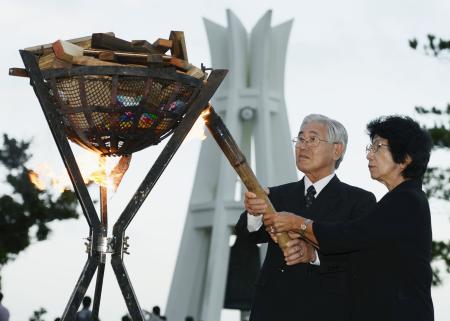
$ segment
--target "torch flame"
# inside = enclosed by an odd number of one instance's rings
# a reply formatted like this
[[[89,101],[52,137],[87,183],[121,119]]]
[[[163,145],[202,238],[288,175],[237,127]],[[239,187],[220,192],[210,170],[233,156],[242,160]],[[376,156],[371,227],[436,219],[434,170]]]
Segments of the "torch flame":
[[[45,189],[45,185],[39,177],[39,174],[32,170],[29,170],[28,172],[28,176],[32,184],[35,185],[38,190],[42,191]]]
[[[209,117],[210,112],[211,104],[208,104],[207,108],[201,113],[201,117],[205,120],[203,121],[206,122],[206,119],[205,119],[208,115]]]
[[[188,134],[186,138],[186,140],[205,140],[207,137],[205,133],[205,124],[206,122],[205,117],[209,115],[210,111],[209,110],[210,105],[202,112],[200,116],[194,124],[192,128]]]
[[[90,153],[80,155],[77,159],[77,162],[85,184],[95,183],[95,184],[116,190],[129,166],[131,159],[131,155],[122,156],[116,165],[112,160],[112,158],[100,157],[96,154]],[[42,164],[38,164],[34,170],[29,170],[28,173],[30,180],[39,190],[51,189],[55,189],[61,192],[67,189],[72,185],[67,174],[63,172],[56,174],[49,164],[43,163]]]
[[[113,189],[115,191],[116,191],[126,171],[128,170],[131,159],[131,155],[123,155],[120,159],[116,165],[110,170],[112,164],[108,161],[112,158],[108,158],[100,156],[98,159],[98,168],[93,171],[87,178],[87,183],[85,179],[86,184],[93,182],[101,186]]]

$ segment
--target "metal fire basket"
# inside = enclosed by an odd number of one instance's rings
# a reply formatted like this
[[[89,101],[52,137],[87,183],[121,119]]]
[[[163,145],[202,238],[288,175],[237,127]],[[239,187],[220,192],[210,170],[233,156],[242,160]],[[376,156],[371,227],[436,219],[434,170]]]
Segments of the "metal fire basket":
[[[173,67],[154,67],[140,68],[117,66],[84,66],[61,69],[40,70],[34,54],[22,49],[20,53],[32,86],[37,96],[71,180],[82,209],[90,228],[87,260],[62,316],[62,321],[73,321],[87,289],[96,271],[97,275],[93,309],[93,320],[98,320],[100,301],[107,253],[111,254],[111,264],[131,317],[135,321],[144,321],[144,317],[124,265],[123,256],[128,247],[128,238],[125,234],[126,229],[176,152],[202,111],[208,106],[209,101],[225,77],[227,70],[213,70],[205,82],[190,76],[177,73]],[[169,140],[113,227],[112,236],[108,238],[107,227],[107,219],[106,188],[100,188],[100,217],[97,213],[83,180],[77,163],[68,141],[69,139],[83,147],[104,156],[119,155],[127,155],[158,143],[169,136]]]

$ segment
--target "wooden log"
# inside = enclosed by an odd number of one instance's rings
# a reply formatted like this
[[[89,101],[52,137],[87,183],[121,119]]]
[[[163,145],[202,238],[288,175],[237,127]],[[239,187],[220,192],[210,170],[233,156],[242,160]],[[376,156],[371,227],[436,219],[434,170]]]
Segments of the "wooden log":
[[[166,55],[158,54],[138,53],[128,52],[112,51],[96,49],[84,49],[84,55],[89,56],[96,57],[102,60],[113,61],[108,59],[114,57],[115,61],[126,64],[140,64],[142,65],[168,63],[170,62],[171,57]],[[104,56],[107,59],[103,59]]]
[[[124,66],[122,65],[117,63],[104,61],[97,59],[93,57],[85,56],[76,56],[78,57],[73,57],[73,59],[72,63],[76,65],[96,66]]]
[[[185,41],[184,32],[180,31],[171,31],[169,39],[174,43],[172,43],[171,52],[172,56],[183,60],[188,61],[187,51]]]
[[[52,68],[56,69],[57,68],[71,68],[73,64],[66,61],[59,59],[55,57],[53,60],[51,67]]]
[[[131,42],[132,46],[137,47],[141,47],[146,49],[148,53],[155,54],[162,53],[154,47],[153,44],[152,44],[145,40],[132,40]]]
[[[104,49],[116,51],[136,52],[149,53],[153,53],[144,47],[140,46],[133,46],[131,42],[102,33],[94,33],[92,36],[91,48]]]
[[[40,57],[39,60],[39,68],[42,70],[44,70],[52,68],[53,62],[56,57],[54,53],[51,53]]]
[[[52,47],[53,43],[48,43],[50,44],[45,44],[26,48],[23,50],[26,50],[38,55],[41,56],[54,53],[53,52],[53,48]],[[91,36],[85,36],[87,37],[73,38],[75,39],[65,40],[71,43],[75,44],[84,48],[89,48],[91,45]],[[104,34],[107,34],[111,36],[115,36],[113,32],[108,32]]]
[[[205,77],[205,73],[200,69],[194,66],[192,66],[192,68],[187,71],[186,74],[196,78],[199,79],[204,79]]]
[[[187,62],[187,61],[174,57],[173,56],[170,60],[170,64],[174,66],[175,66],[181,70],[186,72],[192,68],[192,65]]]
[[[58,40],[59,41],[54,42],[53,45],[53,50],[55,55],[58,59],[72,63],[75,56],[76,57],[83,56],[83,48],[74,44],[70,43],[70,42]]]
[[[49,44],[32,47],[25,49],[34,53],[40,55],[39,62],[39,69],[44,70],[52,68],[53,62],[55,58],[54,52],[52,47],[53,43]],[[72,43],[84,48],[89,48],[91,45],[91,36],[87,37],[77,38],[66,41]],[[114,36],[114,33],[108,31],[107,35]]]
[[[170,49],[171,49],[173,45],[173,42],[174,41],[165,39],[159,38],[153,43],[154,48],[160,52],[161,53],[165,53]]]
[[[113,53],[115,52],[109,51],[103,51],[98,54],[98,59],[105,61],[117,62],[117,56]]]
[[[241,179],[242,182],[248,190],[256,194],[258,198],[262,199],[266,202],[267,208],[266,213],[272,214],[277,212],[260,184],[242,152],[219,115],[210,107],[209,113],[204,114],[205,125],[209,130],[229,162]],[[276,235],[279,247],[282,249],[286,248],[290,238],[286,231],[282,233],[277,233]]]
[[[180,70],[185,72],[185,73],[198,79],[203,79],[204,77],[204,72],[200,69],[191,64],[186,61],[173,57],[170,60],[170,64],[176,67]]]
[[[26,69],[20,68],[9,68],[9,74],[10,76],[25,77],[29,77],[29,75]]]

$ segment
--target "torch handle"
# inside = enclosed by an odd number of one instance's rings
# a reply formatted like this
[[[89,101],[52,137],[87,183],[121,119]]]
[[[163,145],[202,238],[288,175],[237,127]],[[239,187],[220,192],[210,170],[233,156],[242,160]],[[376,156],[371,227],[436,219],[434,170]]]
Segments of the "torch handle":
[[[208,114],[204,116],[206,125],[221,149],[234,169],[241,179],[243,183],[249,191],[255,193],[257,197],[264,200],[268,207],[266,211],[269,215],[275,213],[276,211],[264,190],[259,183],[255,175],[250,166],[249,166],[245,157],[231,135],[223,121],[211,106]],[[282,249],[286,247],[287,243],[290,239],[287,233],[277,233],[277,240],[278,244]]]

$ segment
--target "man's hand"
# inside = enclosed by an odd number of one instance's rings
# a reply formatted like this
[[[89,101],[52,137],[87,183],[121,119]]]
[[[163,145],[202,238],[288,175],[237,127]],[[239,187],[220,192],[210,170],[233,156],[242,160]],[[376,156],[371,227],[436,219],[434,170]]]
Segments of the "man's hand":
[[[267,208],[267,206],[266,202],[262,199],[256,197],[255,193],[246,191],[244,195],[244,205],[247,212],[251,215],[258,216],[265,213]],[[265,189],[266,194],[269,194],[269,190]]]
[[[285,212],[278,212],[274,214],[265,214],[263,219],[265,227],[266,225],[266,230],[271,233],[279,233],[283,232],[296,231],[301,222],[301,218],[293,213]]]
[[[287,265],[294,265],[300,263],[308,263],[312,262],[316,260],[316,253],[314,247],[303,240],[296,238],[298,239],[293,239],[287,243],[287,247],[284,250],[285,260]]]

